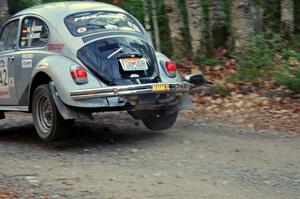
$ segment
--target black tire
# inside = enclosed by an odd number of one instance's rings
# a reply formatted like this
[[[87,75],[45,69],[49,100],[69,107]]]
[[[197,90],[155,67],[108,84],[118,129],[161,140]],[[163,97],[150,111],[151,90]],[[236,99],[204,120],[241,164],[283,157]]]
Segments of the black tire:
[[[52,96],[48,85],[44,84],[37,87],[34,92],[32,102],[32,108],[33,122],[38,135],[42,140],[48,142],[57,141],[62,139],[66,137],[74,121],[75,120],[64,120],[60,114],[56,106]]]
[[[169,113],[166,111],[161,110],[159,111],[151,111],[146,114],[142,120],[144,124],[148,129],[156,131],[166,130],[172,128],[176,121],[177,120],[178,112]]]

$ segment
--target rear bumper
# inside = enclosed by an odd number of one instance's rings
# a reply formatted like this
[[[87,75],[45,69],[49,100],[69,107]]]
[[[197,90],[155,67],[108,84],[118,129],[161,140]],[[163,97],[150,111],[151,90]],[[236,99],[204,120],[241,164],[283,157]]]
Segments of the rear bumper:
[[[189,85],[185,83],[157,83],[153,84],[147,84],[135,85],[119,86],[105,87],[93,89],[75,90],[70,91],[71,98],[74,100],[81,100],[88,99],[101,98],[118,97],[133,96],[147,94],[157,94],[178,93],[185,93],[189,91]],[[166,90],[156,90],[152,88],[158,86],[166,86],[169,88]]]

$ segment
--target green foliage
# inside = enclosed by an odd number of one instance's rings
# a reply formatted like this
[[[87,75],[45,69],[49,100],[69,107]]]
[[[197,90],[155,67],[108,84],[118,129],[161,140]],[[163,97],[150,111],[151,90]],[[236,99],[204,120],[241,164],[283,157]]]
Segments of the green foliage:
[[[286,86],[292,90],[298,93],[300,92],[300,68],[293,68],[287,65],[285,65],[285,67],[281,70],[279,71],[275,77],[275,82],[276,80],[277,84]]]
[[[131,14],[136,17],[136,18],[142,22],[144,21],[143,14],[143,6],[141,1],[131,0],[125,0],[127,1],[123,1],[117,6],[119,6],[126,10]],[[113,2],[110,0],[105,2],[110,3]]]
[[[289,49],[285,49],[282,54],[284,65],[276,74],[274,78],[277,84],[286,86],[292,90],[298,93],[300,92],[300,69],[298,65],[298,67],[290,64],[290,59],[293,58],[299,62],[300,62],[300,53],[296,52],[295,50]]]
[[[254,82],[258,80],[263,73],[263,70],[253,66],[251,67],[247,67],[239,69],[237,73],[229,77],[228,80],[232,82],[247,81],[249,81]]]
[[[295,58],[296,60],[300,61],[300,54],[298,53],[294,50],[290,49],[285,49],[287,50],[284,50],[282,54],[284,59],[286,60],[291,57]]]
[[[191,40],[189,32],[189,28],[188,24],[187,13],[185,2],[185,0],[179,0],[178,3],[179,1],[180,12],[182,17],[183,23],[183,31],[182,29],[183,36],[184,40],[185,38],[184,45],[185,52],[181,53],[185,56],[188,57],[190,57],[190,50],[188,49],[191,49],[190,43],[189,41]],[[180,61],[179,59],[178,61]]]
[[[267,0],[269,1],[265,1],[263,5],[264,9],[264,19],[265,27],[269,28],[269,29],[274,31],[275,33],[279,33],[280,31],[280,24],[281,26],[280,19],[281,15],[280,10],[280,0]]]
[[[29,7],[33,6],[35,2],[32,0],[21,0],[17,1],[8,1],[9,9],[10,14],[12,15],[19,11]]]
[[[238,62],[238,70],[236,74],[230,80],[237,81],[255,81],[260,78],[261,74],[270,69],[274,67],[275,64],[273,60],[275,54],[281,52],[284,47],[283,44],[283,40],[281,36],[277,34],[273,34],[270,31],[264,34],[258,34],[254,36],[253,40],[250,45],[249,49],[246,55],[243,56],[239,55],[232,55]]]
[[[277,34],[268,33],[266,34],[259,34],[255,35],[251,44],[248,52],[246,57],[244,59],[243,57],[239,58],[240,64],[243,67],[248,67],[248,66],[252,67],[261,68],[273,66],[273,62],[272,60],[275,53],[280,51],[282,48],[282,42],[283,40],[281,36]]]
[[[161,51],[169,57],[171,57],[172,56],[170,47],[172,46],[171,41],[171,39],[168,33],[170,32],[168,25],[168,20],[166,16],[165,9],[162,0],[158,0],[157,3],[157,7],[158,21],[160,33],[161,43]]]
[[[221,84],[216,84],[212,86],[209,89],[209,94],[212,95],[219,95],[223,97],[224,97],[230,94],[230,90],[228,88]]]
[[[289,47],[296,50],[296,51],[300,52],[300,34],[298,34],[294,35],[289,42]],[[299,25],[300,26],[300,22]],[[300,31],[300,27],[299,28]]]

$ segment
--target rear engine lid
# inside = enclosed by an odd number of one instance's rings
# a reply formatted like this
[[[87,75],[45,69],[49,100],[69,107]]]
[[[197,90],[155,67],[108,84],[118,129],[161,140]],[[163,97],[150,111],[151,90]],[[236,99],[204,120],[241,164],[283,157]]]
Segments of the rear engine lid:
[[[95,76],[108,85],[126,85],[142,83],[152,83],[159,82],[157,61],[155,55],[154,49],[146,42],[138,38],[132,37],[112,37],[98,40],[90,43],[78,50],[77,56],[80,60]]]

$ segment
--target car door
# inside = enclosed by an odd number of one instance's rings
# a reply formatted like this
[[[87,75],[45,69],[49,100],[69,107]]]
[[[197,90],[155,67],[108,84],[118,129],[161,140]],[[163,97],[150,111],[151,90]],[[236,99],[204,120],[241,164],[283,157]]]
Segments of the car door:
[[[22,18],[21,23],[19,43],[19,50],[16,59],[17,64],[15,69],[16,73],[15,77],[17,90],[16,91],[20,106],[24,106],[28,105],[28,97],[29,87],[31,80],[31,75],[34,68],[42,59],[51,54],[48,50],[49,29],[45,22],[40,18],[36,16],[26,16]]]
[[[17,94],[16,96],[15,79],[14,81],[15,73],[15,67],[16,61],[15,57],[17,53],[17,49],[19,28],[19,19],[12,19],[4,26],[1,32],[0,39],[0,106],[6,105],[18,105]]]

